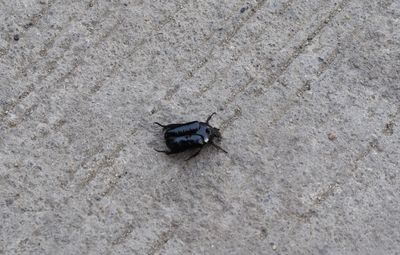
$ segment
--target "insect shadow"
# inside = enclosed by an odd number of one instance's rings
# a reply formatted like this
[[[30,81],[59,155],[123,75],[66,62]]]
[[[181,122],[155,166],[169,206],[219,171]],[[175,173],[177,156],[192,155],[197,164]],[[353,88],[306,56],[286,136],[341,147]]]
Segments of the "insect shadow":
[[[184,123],[171,124],[165,125],[155,122],[154,123],[162,127],[164,132],[165,143],[169,150],[170,151],[154,149],[158,152],[164,153],[168,155],[183,152],[192,149],[198,148],[197,152],[190,156],[186,161],[197,156],[205,145],[209,144],[222,151],[228,153],[218,145],[214,143],[214,140],[222,138],[219,129],[211,126],[209,122],[216,113],[214,112],[207,118],[206,122],[195,121]]]

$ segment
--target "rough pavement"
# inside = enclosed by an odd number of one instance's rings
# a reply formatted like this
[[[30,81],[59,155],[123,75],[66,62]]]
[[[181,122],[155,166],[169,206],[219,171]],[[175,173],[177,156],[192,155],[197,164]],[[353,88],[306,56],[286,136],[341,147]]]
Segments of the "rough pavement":
[[[399,254],[400,248],[400,102],[400,0],[249,0],[165,1],[47,0],[0,0],[0,254]],[[169,157],[152,150],[164,146],[160,128],[152,124],[155,120],[164,123],[203,120],[214,111],[218,112],[212,123],[223,130],[221,145],[229,151],[228,156],[209,147],[193,160],[184,163],[185,154]]]

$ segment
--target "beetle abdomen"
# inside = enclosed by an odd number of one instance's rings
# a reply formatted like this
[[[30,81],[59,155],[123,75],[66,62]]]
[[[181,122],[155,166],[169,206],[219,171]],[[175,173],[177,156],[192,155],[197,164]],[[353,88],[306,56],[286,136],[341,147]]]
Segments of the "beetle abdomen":
[[[193,134],[195,135],[188,135],[175,137],[171,137],[166,139],[166,144],[167,146],[171,151],[178,152],[184,151],[191,148],[202,147],[205,143],[203,137],[199,135]]]

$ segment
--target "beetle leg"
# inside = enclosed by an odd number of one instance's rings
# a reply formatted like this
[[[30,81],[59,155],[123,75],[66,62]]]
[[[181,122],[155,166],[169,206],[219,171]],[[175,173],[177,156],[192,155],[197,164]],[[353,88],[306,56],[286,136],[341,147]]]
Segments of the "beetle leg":
[[[211,119],[213,116],[214,114],[215,116],[216,112],[214,112],[207,118],[206,123],[208,124]]]
[[[201,152],[202,148],[202,146],[198,151],[185,160],[186,161],[187,161],[195,157]]]
[[[157,122],[154,122],[154,124],[156,124],[164,128],[166,128],[166,126],[161,124]]]
[[[163,127],[163,129],[175,128],[176,127],[182,126],[182,124],[173,124],[163,125],[157,122],[154,122],[154,124],[156,124],[162,127]]]
[[[214,143],[211,143],[211,145],[212,145],[218,149],[224,152],[225,153],[229,153],[227,151],[222,148],[218,145]]]
[[[170,154],[174,154],[178,152],[167,151],[163,150],[159,150],[154,148],[155,151],[164,153],[168,155]]]

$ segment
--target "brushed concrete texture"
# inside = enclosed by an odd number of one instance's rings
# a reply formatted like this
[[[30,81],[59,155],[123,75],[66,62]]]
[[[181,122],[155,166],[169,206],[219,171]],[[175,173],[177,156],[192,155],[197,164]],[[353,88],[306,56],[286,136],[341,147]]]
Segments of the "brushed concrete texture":
[[[400,254],[400,0],[219,0],[194,1],[140,0],[0,0],[0,254]],[[229,151],[227,155],[207,146],[197,158],[184,162],[189,153],[172,156],[156,153],[152,148],[164,148],[161,129],[153,121],[164,123],[203,120],[215,110],[218,114],[211,123],[223,130],[221,146]]]

